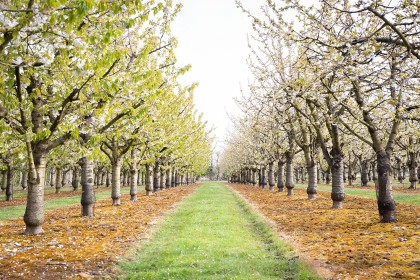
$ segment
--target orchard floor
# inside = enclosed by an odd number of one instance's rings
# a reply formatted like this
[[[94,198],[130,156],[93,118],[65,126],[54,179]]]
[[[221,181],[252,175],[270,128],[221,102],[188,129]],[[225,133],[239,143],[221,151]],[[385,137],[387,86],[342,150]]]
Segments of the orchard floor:
[[[108,273],[108,269],[114,266],[122,255],[136,242],[148,237],[148,231],[161,217],[167,211],[174,208],[179,201],[197,189],[197,185],[180,187],[163,190],[152,196],[145,196],[145,191],[139,191],[138,201],[131,203],[129,195],[123,195],[121,199],[122,205],[118,207],[111,206],[111,198],[97,201],[95,207],[95,217],[80,217],[80,204],[56,209],[45,214],[44,234],[36,236],[23,236],[24,226],[23,218],[12,220],[6,220],[0,221],[0,279],[77,279],[104,278]]]
[[[397,204],[398,222],[390,224],[379,224],[375,201],[350,195],[346,197],[344,209],[338,210],[331,209],[330,193],[320,191],[315,201],[309,201],[304,189],[295,189],[294,197],[287,197],[285,193],[274,192],[246,185],[230,185],[233,189],[260,213],[277,233],[297,250],[299,257],[326,279],[420,279],[420,206]],[[0,279],[107,279],[121,277],[116,265],[132,257],[133,250],[142,251],[142,244],[152,243],[162,228],[154,226],[167,212],[176,208],[179,202],[199,188],[196,185],[164,190],[150,197],[145,196],[144,190],[140,191],[138,202],[129,202],[129,195],[123,195],[121,207],[111,206],[110,199],[98,200],[95,207],[95,218],[80,217],[80,204],[56,209],[45,214],[44,234],[30,237],[22,235],[24,228],[23,218],[0,221]],[[211,213],[204,208],[209,202],[218,208],[225,206],[216,205],[231,194],[222,193],[217,195],[207,194],[207,200],[196,203],[200,205],[202,213]],[[188,228],[198,227],[199,222],[192,221]],[[296,257],[287,257],[285,262],[296,262]],[[152,260],[159,256],[151,254],[143,258]],[[264,245],[271,246],[272,240],[263,240]],[[254,226],[254,222],[248,222],[243,228]],[[187,226],[188,219],[178,224]],[[234,279],[250,279],[246,277],[230,277]],[[162,247],[161,256],[168,252]],[[197,254],[204,252],[194,248]],[[247,260],[248,254],[241,254]],[[204,259],[209,259],[208,255],[204,254]],[[207,221],[200,226],[205,228]],[[191,254],[192,260],[197,256]],[[227,252],[225,256],[233,256]],[[194,268],[198,264],[193,262]],[[203,279],[217,279],[209,277]],[[152,228],[158,231],[153,233]]]
[[[330,193],[320,191],[316,200],[312,201],[307,199],[306,189],[295,189],[295,196],[287,197],[285,193],[271,191],[246,185],[230,185],[237,192],[258,210],[266,218],[282,237],[298,250],[298,254],[317,270],[319,274],[328,279],[420,279],[420,206],[397,204],[398,222],[389,224],[379,223],[379,219],[375,200],[347,195],[343,209],[331,209],[332,202],[330,198]]]

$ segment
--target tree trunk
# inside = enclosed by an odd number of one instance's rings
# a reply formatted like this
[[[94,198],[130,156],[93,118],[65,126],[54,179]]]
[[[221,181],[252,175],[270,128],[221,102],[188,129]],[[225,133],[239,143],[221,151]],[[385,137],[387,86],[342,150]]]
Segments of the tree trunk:
[[[325,182],[327,185],[331,183],[331,168],[329,167],[326,172],[325,177]]]
[[[313,160],[307,165],[308,181],[307,192],[309,201],[310,200],[312,200],[316,199],[317,189],[317,168],[314,161]]]
[[[277,185],[279,193],[284,191],[284,185],[285,187],[284,180],[284,162],[280,160],[278,162],[278,176]]]
[[[72,183],[73,191],[74,191],[78,190],[79,184],[79,180],[78,167],[76,166],[74,166],[73,169]]]
[[[258,173],[259,177],[258,175],[259,181],[258,179],[259,185],[260,186],[258,187],[263,188],[263,171],[262,167],[260,167]]]
[[[137,187],[138,175],[137,160],[136,153],[136,149],[133,147],[131,150],[131,160],[130,179],[130,196],[131,196],[130,200],[133,201],[137,201],[137,196],[138,192]]]
[[[180,171],[176,170],[175,175],[175,180],[176,184],[174,184],[178,187],[180,184],[180,177],[179,172]]]
[[[367,186],[368,181],[368,161],[366,160],[362,160],[361,163],[361,182],[362,186]]]
[[[62,169],[61,167],[57,167],[56,169],[55,186],[55,190],[56,188],[55,192],[56,194],[60,193],[60,191],[62,187],[62,178],[63,172],[62,174]]]
[[[141,179],[143,175],[142,172],[138,171],[137,182],[137,186],[140,186],[141,184]]]
[[[171,186],[171,168],[168,168],[166,171],[166,178],[165,185],[166,189],[170,188]]]
[[[27,188],[28,184],[28,173],[27,171],[23,171],[22,173],[22,177],[21,186],[24,191]]]
[[[269,164],[268,172],[269,190],[274,190],[275,183],[274,172],[274,164],[275,163],[271,162]]]
[[[1,191],[4,192],[6,190],[7,186],[7,170],[2,170],[2,180]]]
[[[293,175],[293,156],[289,151],[286,155],[286,187],[288,191],[288,192],[287,196],[291,196],[295,193],[293,193],[294,186]]]
[[[146,164],[145,167],[145,185],[146,195],[148,196],[152,195],[153,189],[152,182],[153,184],[153,172],[152,167],[150,164]]]
[[[160,190],[166,189],[165,188],[166,175],[165,170],[164,171],[161,167],[160,169],[160,185],[159,183]]]
[[[391,175],[391,163],[390,156],[386,151],[377,152],[377,160],[378,182],[377,198],[379,214],[382,222],[396,222],[395,213],[395,208],[396,210],[395,202],[392,196]]]
[[[158,192],[160,188],[159,186],[160,182],[160,166],[158,161],[156,161],[154,166],[153,173],[153,192]]]
[[[176,185],[176,176],[175,167],[172,168],[171,183],[171,187],[175,187]]]
[[[122,186],[125,187],[123,186],[128,186],[128,174],[127,170],[123,170]]]
[[[29,166],[28,181],[28,187],[27,202],[24,217],[24,221],[26,225],[25,235],[34,235],[39,234],[43,232],[42,225],[44,222],[44,191],[45,179],[46,159],[46,155],[39,151],[35,150],[30,153],[33,158],[33,163],[30,162]]]
[[[343,165],[343,183],[346,183],[346,176],[347,170],[346,172],[346,167],[347,166]]]
[[[342,156],[340,155],[333,155],[331,160],[332,186],[331,199],[333,200],[333,204],[332,208],[337,209],[341,209],[342,207],[343,201],[345,197],[344,189],[343,176],[342,177],[343,171],[343,165]]]
[[[101,181],[100,186],[102,187],[104,184],[106,175],[104,170],[102,173],[101,171]]]
[[[267,185],[267,181],[266,168],[264,165],[262,168],[262,188],[265,188]]]
[[[130,200],[133,201],[137,201],[137,195],[138,193],[137,186],[138,172],[136,164],[134,163],[130,171],[131,178],[130,179],[130,196],[131,196]]]
[[[418,164],[416,156],[417,155],[413,152],[409,152],[408,160],[407,164],[409,168],[409,177],[410,185],[409,189],[414,189],[418,188],[416,186],[418,180],[418,176],[417,172]]]
[[[352,166],[349,162],[348,173],[348,186],[353,186],[353,177],[352,170]]]
[[[93,161],[86,157],[82,157],[79,161],[81,168],[81,181],[82,189],[81,202],[82,208],[81,212],[82,216],[86,216],[91,217],[94,215],[93,209],[95,200],[94,191],[94,166]]]
[[[317,172],[316,170],[317,174],[317,184],[321,183],[320,182],[320,176],[321,178],[320,173],[320,169],[317,165]]]
[[[53,166],[50,170],[50,186],[53,187],[54,187],[56,183],[56,178],[55,169]]]
[[[396,157],[397,165],[397,178],[399,182],[399,183],[403,183],[403,177],[402,172],[401,159],[397,158]]]
[[[6,193],[6,201],[12,201],[13,199],[13,191],[14,193],[13,186],[13,181],[14,171],[13,167],[9,165],[7,168],[7,176]]]
[[[377,162],[373,161],[371,166],[372,172],[372,179],[374,182],[375,188],[379,187],[378,186],[378,180],[377,176],[376,163]]]
[[[256,169],[252,169],[251,173],[252,171],[252,182],[253,186],[256,186],[256,182],[257,184],[256,179],[256,171],[257,173]]]
[[[97,182],[96,187],[99,188],[102,184],[102,180],[101,182],[102,178],[102,171],[100,170],[98,170],[97,175],[96,173],[97,179],[96,184]]]
[[[306,173],[304,168],[302,166],[301,171],[301,179],[302,185],[304,182],[305,180],[306,182]]]
[[[121,194],[121,183],[120,179],[121,175],[121,159],[117,159],[112,162],[112,175],[111,179],[112,189],[112,193],[111,197],[113,201],[112,205],[114,206],[118,206],[122,203],[120,202]]]
[[[294,178],[297,183],[299,180],[300,172],[299,168],[295,168],[294,172],[295,178]]]
[[[109,169],[106,174],[106,186],[107,188],[111,186],[111,180],[109,174]]]

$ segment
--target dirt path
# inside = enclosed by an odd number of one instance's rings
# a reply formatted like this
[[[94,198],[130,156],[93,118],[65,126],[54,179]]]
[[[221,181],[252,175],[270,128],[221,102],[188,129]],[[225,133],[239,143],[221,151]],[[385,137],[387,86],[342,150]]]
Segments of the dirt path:
[[[91,218],[73,214],[78,212],[79,205],[61,208],[46,213],[44,227],[45,233],[38,236],[23,236],[24,226],[23,219],[0,221],[0,279],[61,279],[65,276],[70,279],[99,278],[106,273],[106,269],[111,268],[133,243],[145,237],[145,233],[164,213],[173,208],[175,204],[195,190],[196,186],[181,187],[164,190],[153,196],[147,197],[143,191],[139,192],[139,199],[135,202],[129,202],[129,195],[124,195],[121,199],[123,203],[120,207],[110,206],[107,200],[97,201],[95,205],[95,217]]]
[[[320,193],[315,201],[308,201],[306,190],[296,189],[294,197],[287,197],[285,193],[271,192],[265,189],[243,185],[230,185],[259,210],[266,217],[272,221],[273,225],[282,237],[287,239],[309,263],[317,267],[320,273],[333,279],[420,279],[420,207],[398,204],[398,223],[380,224],[375,201],[347,195],[343,210],[331,209],[331,201],[328,193]]]

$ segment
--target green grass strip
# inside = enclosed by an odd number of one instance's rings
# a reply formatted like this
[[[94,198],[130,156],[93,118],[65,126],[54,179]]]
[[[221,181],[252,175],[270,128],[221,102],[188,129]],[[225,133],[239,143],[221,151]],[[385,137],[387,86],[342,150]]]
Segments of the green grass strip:
[[[81,195],[72,196],[54,199],[45,201],[44,206],[45,204],[44,210],[47,211],[51,211],[51,210],[80,203]],[[5,207],[0,209],[0,220],[16,219],[23,216],[25,211],[26,205],[19,205],[17,206],[13,206]],[[96,200],[110,198],[111,194],[111,187],[108,191],[100,192],[95,193]],[[121,194],[127,194],[130,192],[130,188],[124,187],[126,188],[121,188]]]
[[[393,197],[396,202],[406,204],[416,205],[420,205],[420,195],[418,194],[401,193],[397,192],[393,192]],[[345,193],[351,195],[367,198],[376,200],[376,194],[375,190],[367,189],[345,188]],[[331,186],[317,186],[317,190],[329,192],[331,192]],[[300,188],[306,189],[307,187],[306,185],[298,184],[296,184],[295,187]]]
[[[139,247],[131,260],[120,263],[121,273],[120,278],[125,279],[320,279],[317,275],[308,269],[294,254],[291,248],[280,240],[275,232],[265,223],[263,219],[250,208],[247,203],[224,184],[219,182],[206,182],[203,186],[183,201],[175,212],[169,214],[151,239]]]

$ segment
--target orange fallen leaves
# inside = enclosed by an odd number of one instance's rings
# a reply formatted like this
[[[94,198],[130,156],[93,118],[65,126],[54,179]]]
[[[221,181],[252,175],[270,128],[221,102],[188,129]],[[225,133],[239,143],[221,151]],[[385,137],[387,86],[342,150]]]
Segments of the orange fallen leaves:
[[[287,197],[285,193],[271,192],[265,189],[242,185],[232,185],[233,189],[237,191],[266,217],[274,222],[276,230],[293,245],[308,263],[316,266],[326,278],[339,279],[420,279],[420,207],[397,204],[398,222],[389,224],[379,223],[376,201],[352,196],[346,196],[343,210],[331,209],[332,202],[329,193],[319,192],[315,201],[308,200],[305,190],[295,189],[295,196]]]
[[[153,196],[147,197],[144,191],[140,192],[138,201],[134,202],[129,201],[129,195],[122,196],[122,205],[118,207],[111,206],[111,200],[99,200],[95,206],[95,218],[80,217],[80,206],[65,207],[46,213],[44,228],[45,233],[38,236],[24,236],[24,223],[22,218],[14,220],[0,222],[0,279],[58,279],[69,278],[73,279],[98,278],[107,274],[110,269],[134,242],[144,238],[147,230],[167,211],[183,198],[194,191],[198,186],[188,186],[164,190]]]

